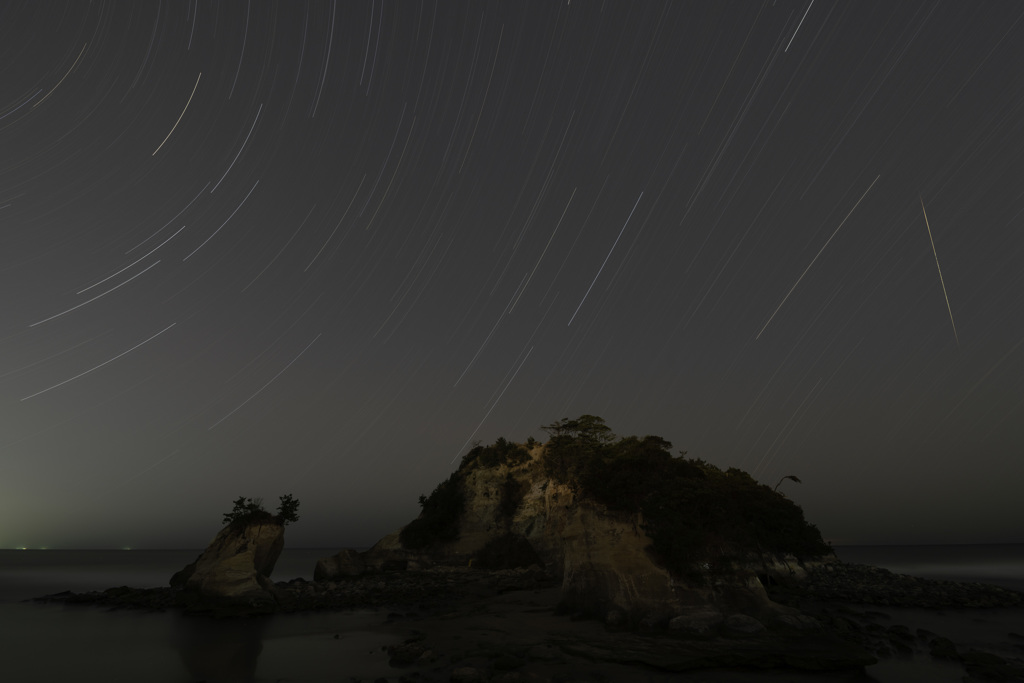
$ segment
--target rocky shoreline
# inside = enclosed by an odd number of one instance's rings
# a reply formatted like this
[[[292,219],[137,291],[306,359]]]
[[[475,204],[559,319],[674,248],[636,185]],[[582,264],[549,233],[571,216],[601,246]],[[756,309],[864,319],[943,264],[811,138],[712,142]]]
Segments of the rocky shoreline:
[[[894,573],[886,569],[871,566],[835,562],[813,567],[799,584],[784,586],[770,585],[767,592],[774,601],[799,609],[805,614],[813,616],[823,627],[870,652],[880,660],[924,656],[961,665],[965,672],[964,681],[1024,681],[1024,634],[1012,631],[1005,634],[1006,640],[1015,643],[1015,656],[1009,658],[972,647],[957,646],[951,639],[923,628],[913,628],[894,622],[890,614],[872,607],[925,610],[935,614],[963,610],[980,612],[1024,608],[1024,593],[988,584],[929,579]]]
[[[616,667],[627,681],[630,666],[663,674],[704,668],[785,669],[827,671],[857,669],[888,658],[921,655],[961,664],[969,680],[1024,680],[1024,643],[1017,659],[959,646],[938,634],[892,623],[887,614],[864,608],[871,605],[932,610],[1024,607],[1024,594],[985,584],[927,580],[860,565],[829,563],[811,569],[800,583],[768,586],[772,600],[800,610],[801,616],[765,624],[720,622],[703,632],[661,624],[641,624],[640,629],[626,630],[615,624],[590,620],[580,621],[556,608],[559,583],[539,568],[492,571],[448,567],[419,571],[378,572],[340,581],[310,581],[299,579],[273,584],[277,613],[323,610],[373,609],[388,615],[386,624],[406,634],[403,643],[388,652],[403,681],[555,681],[560,667],[573,671],[582,667]],[[266,606],[202,602],[189,592],[170,588],[141,589],[123,587],[81,594],[67,592],[41,597],[38,601],[94,605],[113,609],[182,610],[187,613],[223,617],[254,616],[267,613]],[[489,629],[503,633],[499,639],[488,639]]]
[[[444,609],[446,605],[473,598],[480,598],[509,591],[541,588],[555,585],[554,580],[540,568],[489,571],[473,570],[466,568],[439,567],[420,571],[401,571],[374,573],[338,581],[311,581],[300,578],[273,584],[274,605],[259,601],[209,599],[176,587],[136,588],[123,586],[84,593],[64,592],[38,597],[33,601],[93,605],[116,609],[134,609],[156,611],[180,609],[189,614],[226,618],[241,618],[268,614],[326,610],[370,609],[393,609],[434,611]]]
[[[891,607],[905,607],[933,609],[1024,607],[1024,593],[988,584],[929,579],[894,573],[886,569],[866,565],[832,562],[810,568],[805,579],[792,586],[768,586],[769,593],[774,600],[788,604],[799,603],[801,598],[822,601],[835,601]]]

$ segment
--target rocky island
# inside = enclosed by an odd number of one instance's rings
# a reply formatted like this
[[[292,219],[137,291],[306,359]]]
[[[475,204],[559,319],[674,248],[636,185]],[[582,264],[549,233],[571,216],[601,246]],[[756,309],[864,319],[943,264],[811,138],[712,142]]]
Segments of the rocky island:
[[[884,629],[851,605],[871,604],[934,608],[1023,606],[1023,594],[991,586],[929,581],[839,562],[797,504],[741,471],[670,453],[671,444],[658,436],[616,437],[600,417],[587,415],[546,425],[549,441],[518,444],[503,439],[471,449],[453,474],[420,500],[421,515],[365,551],[347,548],[317,561],[313,581],[272,582],[269,577],[283,545],[284,525],[296,518],[297,502],[286,496],[276,517],[250,499],[239,499],[224,528],[198,559],[173,577],[169,588],[143,590],[123,588],[82,595],[62,594],[44,599],[152,609],[177,608],[222,617],[289,611],[370,608],[388,611],[390,624],[406,633],[405,642],[391,650],[392,664],[407,669],[404,680],[522,681],[557,680],[555,661],[579,671],[587,665],[669,673],[707,667],[785,668],[819,671],[857,669],[912,647],[962,663],[967,672],[1008,680],[1024,673],[1022,665],[984,653],[960,652],[941,636]],[[500,643],[486,642],[489,629],[503,633]]]

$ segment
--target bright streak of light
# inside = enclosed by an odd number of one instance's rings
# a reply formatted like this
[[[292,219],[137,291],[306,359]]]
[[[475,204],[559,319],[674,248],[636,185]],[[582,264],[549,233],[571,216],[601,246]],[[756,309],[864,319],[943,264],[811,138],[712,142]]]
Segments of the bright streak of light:
[[[795,30],[793,35],[784,50],[784,52],[788,52],[788,50],[801,26],[807,15],[812,5],[814,0],[811,0],[805,13],[798,24]]]
[[[162,227],[138,244],[125,252],[126,255],[137,249],[161,232],[165,228],[173,222],[193,204],[203,193],[210,183],[208,181],[207,183],[198,195],[171,219],[165,223]]]
[[[505,387],[498,396],[490,408],[465,442],[456,453],[451,462],[453,464],[465,448],[471,441],[477,432],[500,401],[504,394],[511,385],[535,347],[531,347],[528,352],[514,372]]]
[[[211,195],[216,190],[232,168],[242,152],[245,148],[259,118],[262,108],[262,104],[260,104],[252,125],[249,132],[228,168],[210,191]]]
[[[77,294],[81,294],[113,278],[137,264],[152,254],[182,231],[186,226],[183,225],[179,230],[165,240],[159,245],[146,254],[122,269],[107,277],[75,293]]]
[[[11,115],[20,109],[28,103],[33,98],[41,92],[43,91],[40,89],[30,96],[21,104],[1,116],[0,117],[0,121],[7,117]]]
[[[366,179],[365,173],[349,204],[345,211],[324,243],[310,262],[306,267],[303,272],[307,272],[326,247],[344,220],[352,206],[358,193]]]
[[[200,249],[224,227],[247,200],[252,193],[259,182],[259,180],[257,180],[253,187],[242,201],[225,221],[198,247],[183,258],[183,262],[186,261]]]
[[[76,59],[68,71],[46,95],[33,105],[33,108],[37,107],[51,95],[64,81],[71,73],[74,69],[84,52],[88,44],[87,42],[83,47]]]
[[[880,177],[880,174],[870,185],[829,238],[817,253],[804,271],[788,292],[755,338],[758,339],[768,326],[778,312],[817,259],[835,236],[862,201]]]
[[[97,365],[92,368],[59,383],[35,393],[25,397],[19,400],[24,401],[47,392],[75,380],[100,368],[124,356],[159,336],[177,324],[172,322],[172,324],[140,343],[104,362]]]
[[[183,110],[170,131],[161,143],[151,155],[154,156],[160,150],[170,137],[182,119],[184,114],[191,102],[198,86],[199,81],[201,77],[201,71],[198,76],[192,92]]]
[[[923,198],[919,198],[921,202],[922,210],[934,256],[939,276],[947,306],[957,346],[959,347],[959,342],[952,314],[947,292],[942,275],[932,234],[923,202]]]
[[[644,193],[641,192],[635,204],[615,241],[612,246],[584,296],[567,325],[570,326],[586,299],[601,273],[630,220]]]
[[[964,396],[946,415],[945,420],[948,420],[987,378],[1011,355],[1024,343],[1024,336],[991,367],[967,392]]]
[[[322,333],[316,336],[306,347],[281,370],[265,384],[248,398],[226,415],[209,427],[208,431],[213,429],[243,407],[265,389],[281,375],[291,367],[322,335]]]
[[[568,201],[558,222],[553,230],[551,235],[522,288],[520,290],[519,295],[508,309],[510,313],[515,307],[536,271],[540,263],[543,259],[553,239],[565,216],[578,188],[575,187]]]
[[[273,264],[287,248],[297,235],[300,232],[312,213],[316,208],[316,204],[314,204],[300,225],[274,257],[270,261],[250,283],[243,288],[242,292],[246,291],[249,287],[259,279],[266,270],[270,268]]]
[[[88,304],[116,290],[140,276],[161,262],[158,260],[146,268],[127,280],[104,292],[92,298],[73,307],[49,317],[38,321],[29,325],[29,327],[34,327],[54,319]]]

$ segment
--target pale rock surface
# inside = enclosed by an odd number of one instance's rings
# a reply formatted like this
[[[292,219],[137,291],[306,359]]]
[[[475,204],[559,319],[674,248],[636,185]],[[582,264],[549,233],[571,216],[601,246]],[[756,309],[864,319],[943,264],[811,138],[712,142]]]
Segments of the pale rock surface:
[[[275,587],[269,578],[284,546],[284,526],[276,522],[266,521],[252,524],[239,528],[229,525],[220,531],[199,558],[172,577],[171,584],[196,592],[201,598],[245,603],[252,606],[273,604]]]
[[[467,565],[491,541],[510,532],[528,540],[552,576],[562,578],[562,606],[572,611],[603,619],[611,612],[624,615],[630,624],[649,623],[668,624],[670,619],[712,606],[721,613],[750,613],[768,621],[796,611],[770,601],[757,574],[785,580],[799,580],[804,570],[795,558],[751,558],[750,562],[734,568],[733,576],[727,579],[709,577],[702,584],[693,584],[672,576],[650,553],[651,540],[645,533],[640,515],[609,511],[604,505],[576,496],[572,486],[549,479],[542,466],[543,446],[537,445],[524,463],[491,467],[469,466],[462,476],[465,505],[457,539],[422,552],[403,549],[398,531],[385,537],[360,557],[368,569],[421,568],[434,564]],[[509,477],[518,483],[524,495],[510,518],[502,512],[502,492]]]

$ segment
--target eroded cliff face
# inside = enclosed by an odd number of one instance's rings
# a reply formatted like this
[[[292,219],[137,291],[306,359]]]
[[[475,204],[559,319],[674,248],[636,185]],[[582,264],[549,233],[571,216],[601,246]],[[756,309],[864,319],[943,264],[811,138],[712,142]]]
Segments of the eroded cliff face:
[[[633,624],[642,621],[663,622],[701,606],[714,604],[727,613],[742,612],[768,619],[787,610],[769,600],[757,576],[757,566],[734,566],[729,576],[705,576],[690,582],[674,576],[653,556],[651,540],[644,531],[642,515],[609,511],[605,506],[578,496],[571,486],[551,480],[545,475],[541,462],[543,447],[536,447],[527,463],[511,467],[481,468],[468,473],[465,482],[467,512],[459,542],[452,545],[463,554],[475,553],[504,528],[527,539],[554,575],[562,578],[562,604],[571,610],[602,618],[617,613]],[[501,493],[509,474],[522,484],[525,494],[510,519],[503,516]]]
[[[269,578],[284,546],[284,526],[275,522],[264,522],[247,525],[241,528],[231,525],[222,529],[195,562],[187,566],[171,579],[171,584],[194,592],[202,598],[207,600],[235,602],[255,606],[272,606],[274,602],[274,587]]]
[[[654,556],[640,515],[609,511],[605,506],[578,495],[571,485],[554,481],[546,475],[542,464],[543,446],[536,446],[524,462],[487,467],[478,465],[464,468],[461,485],[466,500],[456,540],[423,550],[403,549],[399,533],[390,534],[361,556],[368,570],[428,567],[432,564],[470,564],[485,555],[488,544],[510,534],[527,540],[552,576],[562,578],[562,604],[572,611],[604,619],[665,624],[674,617],[710,607],[723,614],[743,613],[767,620],[792,611],[770,601],[758,576],[798,577],[801,567],[794,559],[752,557],[749,563],[734,564],[729,572],[700,576],[700,566],[688,580],[671,574]]]

